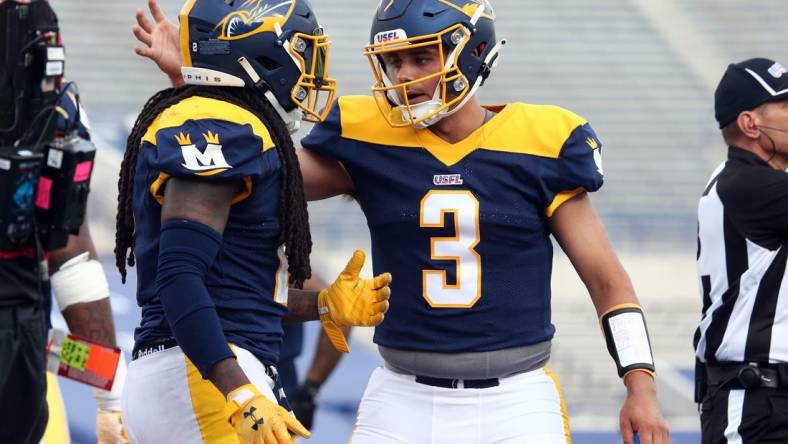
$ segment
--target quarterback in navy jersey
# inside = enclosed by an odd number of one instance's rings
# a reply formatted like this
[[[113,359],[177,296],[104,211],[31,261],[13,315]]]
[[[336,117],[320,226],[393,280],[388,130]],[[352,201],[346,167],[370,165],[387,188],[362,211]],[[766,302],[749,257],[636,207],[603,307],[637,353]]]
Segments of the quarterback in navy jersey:
[[[577,115],[557,107],[514,103],[501,107],[491,107],[496,113],[488,122],[459,143],[449,144],[428,130],[414,130],[410,127],[392,128],[380,113],[368,112],[376,107],[373,97],[341,97],[323,124],[316,126],[302,142],[303,148],[340,161],[353,181],[353,192],[365,213],[370,230],[373,251],[393,252],[372,256],[375,269],[390,269],[398,278],[391,286],[393,293],[388,320],[375,329],[375,343],[397,349],[455,353],[488,351],[539,343],[551,339],[555,330],[550,321],[550,281],[552,250],[548,217],[563,203],[586,190],[595,192],[603,183],[597,152],[602,148],[590,125]]]
[[[325,121],[316,125],[303,140],[298,155],[307,198],[313,200],[346,194],[357,197],[369,224],[374,268],[394,272],[390,311],[374,335],[385,363],[373,372],[360,405],[352,444],[411,443],[571,443],[568,419],[557,378],[547,367],[554,328],[550,321],[551,235],[555,237],[585,283],[599,316],[607,346],[628,392],[619,417],[624,443],[668,444],[669,432],[656,399],[653,358],[644,317],[627,274],[619,262],[587,195],[602,186],[601,142],[586,120],[559,107],[512,103],[502,106],[482,106],[474,95],[496,65],[503,40],[495,40],[494,11],[487,0],[383,0],[377,7],[365,53],[376,77],[371,96],[338,98]],[[165,73],[171,73],[156,51],[139,54],[153,59]]]
[[[394,272],[390,313],[374,334],[385,364],[374,371],[360,405],[351,442],[357,444],[419,442],[448,443],[526,442],[555,443],[571,442],[569,423],[557,378],[546,366],[554,328],[550,321],[551,233],[564,249],[586,285],[600,317],[607,344],[629,393],[620,414],[623,442],[668,443],[668,430],[655,397],[653,360],[643,315],[629,279],[619,262],[587,195],[602,186],[601,142],[586,120],[559,107],[512,103],[502,106],[481,106],[473,95],[495,67],[503,42],[495,39],[493,10],[488,1],[416,0],[380,2],[365,51],[376,78],[371,97],[339,97],[326,121],[315,126],[303,140],[299,158],[309,200],[350,193],[357,198],[369,223],[374,267]],[[627,343],[634,354],[619,353]]]

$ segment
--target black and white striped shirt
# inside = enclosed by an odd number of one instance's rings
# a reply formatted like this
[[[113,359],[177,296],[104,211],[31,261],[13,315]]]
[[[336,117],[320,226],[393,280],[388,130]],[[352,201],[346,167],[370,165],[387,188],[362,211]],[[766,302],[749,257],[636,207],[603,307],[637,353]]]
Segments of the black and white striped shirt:
[[[754,154],[738,148],[730,147],[727,161],[715,169],[700,201],[698,211],[698,272],[703,302],[702,318],[695,335],[695,353],[700,362],[746,362],[775,363],[788,362],[788,275],[785,270],[788,256],[788,174],[772,168]]]

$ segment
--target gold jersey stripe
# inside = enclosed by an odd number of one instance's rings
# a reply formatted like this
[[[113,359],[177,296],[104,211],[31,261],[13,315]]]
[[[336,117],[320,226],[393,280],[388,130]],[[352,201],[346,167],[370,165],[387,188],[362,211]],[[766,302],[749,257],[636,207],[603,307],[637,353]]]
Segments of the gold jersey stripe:
[[[571,190],[561,192],[556,195],[550,205],[545,209],[545,213],[547,217],[551,217],[554,213],[561,205],[575,196],[581,193],[587,191],[582,187],[578,187],[578,188]]]
[[[342,96],[338,103],[341,115],[341,135],[346,138],[389,147],[412,148],[423,148],[444,164],[450,166],[458,162],[477,149],[528,155],[557,159],[564,144],[575,129],[587,123],[585,119],[565,109],[555,106],[514,103],[503,106],[487,106],[498,114],[462,140],[455,143],[450,143],[440,138],[428,129],[417,129],[410,127],[392,128],[380,113],[373,98],[369,96]]]

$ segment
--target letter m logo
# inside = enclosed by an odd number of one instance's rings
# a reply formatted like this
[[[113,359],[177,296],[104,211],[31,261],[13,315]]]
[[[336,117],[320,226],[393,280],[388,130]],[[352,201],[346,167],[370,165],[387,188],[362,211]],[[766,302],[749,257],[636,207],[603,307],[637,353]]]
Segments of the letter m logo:
[[[194,144],[181,144],[182,155],[184,160],[183,167],[190,170],[200,172],[197,174],[206,175],[217,174],[233,167],[227,163],[222,151],[222,146],[218,143],[218,137],[209,133],[212,137],[206,137],[207,145],[203,152]]]

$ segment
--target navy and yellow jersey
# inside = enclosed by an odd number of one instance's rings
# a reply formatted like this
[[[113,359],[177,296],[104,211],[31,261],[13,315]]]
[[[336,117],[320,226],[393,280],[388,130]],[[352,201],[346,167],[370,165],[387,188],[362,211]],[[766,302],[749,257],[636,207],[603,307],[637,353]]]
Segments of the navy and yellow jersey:
[[[302,141],[303,147],[341,161],[353,181],[355,193],[366,216],[371,236],[374,273],[391,272],[394,277],[389,311],[384,322],[376,328],[375,343],[396,349],[442,352],[488,351],[532,344],[550,339],[555,332],[550,320],[550,287],[552,252],[548,219],[563,202],[583,191],[596,191],[602,184],[601,143],[586,120],[560,107],[514,103],[494,109],[498,114],[464,140],[450,145],[426,129],[390,128],[371,97],[341,97],[324,123],[315,126]]]
[[[219,252],[204,281],[214,303],[228,341],[247,350],[266,363],[277,362],[282,333],[281,318],[286,311],[286,262],[279,244],[280,228],[279,217],[280,161],[272,139],[263,123],[249,111],[235,105],[218,100],[194,96],[165,109],[148,128],[142,140],[134,181],[135,250],[138,278],[137,301],[142,310],[142,321],[135,333],[136,341],[173,336],[155,286],[158,259],[161,210],[165,185],[170,178],[177,177],[221,182],[236,181],[243,184],[242,190],[233,200]]]

